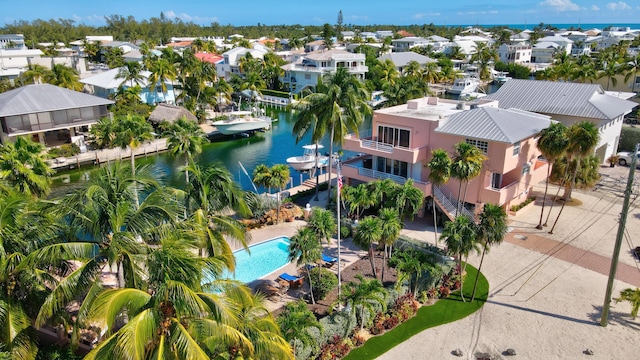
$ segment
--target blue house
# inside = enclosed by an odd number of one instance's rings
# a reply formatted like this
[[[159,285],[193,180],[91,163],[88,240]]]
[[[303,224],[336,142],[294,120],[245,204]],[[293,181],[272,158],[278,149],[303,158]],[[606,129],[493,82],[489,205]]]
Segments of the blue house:
[[[120,68],[116,68],[101,73],[97,75],[79,80],[86,85],[90,93],[96,96],[104,98],[108,98],[117,92],[121,85],[127,88],[132,86],[139,85],[142,89],[140,96],[141,102],[151,105],[162,103],[175,104],[175,94],[173,86],[170,82],[165,82],[167,91],[163,92],[159,83],[154,86],[149,86],[148,79],[151,74],[149,71],[140,71],[143,79],[137,83],[130,83],[121,78],[116,78]]]

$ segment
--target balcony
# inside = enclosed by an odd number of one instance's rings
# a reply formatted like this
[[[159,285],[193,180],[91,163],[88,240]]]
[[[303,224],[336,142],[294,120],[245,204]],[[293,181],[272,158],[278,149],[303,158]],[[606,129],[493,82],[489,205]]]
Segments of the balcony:
[[[402,186],[408,179],[402,176],[381,172],[376,170],[353,164],[343,164],[342,173],[345,177],[355,179],[366,182],[389,179]],[[414,186],[422,191],[425,196],[430,196],[431,192],[431,183],[414,180]]]
[[[380,156],[413,164],[425,159],[428,154],[428,146],[424,146],[419,148],[411,148],[389,144],[377,141],[377,138],[371,135],[371,130],[360,132],[360,138],[354,134],[350,134],[345,137],[343,148],[346,150],[378,156]]]
[[[490,203],[494,204],[503,205],[509,202],[520,194],[526,190],[525,184],[521,183],[521,181],[517,180],[503,187],[499,188],[488,187],[481,190],[480,200],[484,203]]]

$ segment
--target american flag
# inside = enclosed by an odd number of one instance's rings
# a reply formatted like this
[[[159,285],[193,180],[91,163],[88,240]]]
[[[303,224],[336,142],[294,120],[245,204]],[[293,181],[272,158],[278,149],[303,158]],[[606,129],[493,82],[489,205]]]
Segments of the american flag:
[[[339,191],[341,191],[341,190],[343,186],[343,181],[342,176],[338,176],[337,183]]]

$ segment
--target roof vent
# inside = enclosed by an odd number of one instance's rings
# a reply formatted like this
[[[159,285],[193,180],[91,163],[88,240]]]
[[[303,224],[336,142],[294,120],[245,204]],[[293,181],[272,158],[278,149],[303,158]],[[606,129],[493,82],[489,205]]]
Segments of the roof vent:
[[[456,105],[456,109],[461,110],[468,110],[469,108],[469,107],[466,103],[462,102],[460,102]]]

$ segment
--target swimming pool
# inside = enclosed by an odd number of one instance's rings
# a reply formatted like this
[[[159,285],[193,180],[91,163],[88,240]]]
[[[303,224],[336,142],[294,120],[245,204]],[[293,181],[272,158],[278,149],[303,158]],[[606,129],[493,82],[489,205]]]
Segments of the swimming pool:
[[[289,237],[279,237],[249,247],[250,254],[244,249],[238,250],[233,253],[236,259],[236,268],[235,277],[233,273],[227,273],[224,277],[237,280],[245,283],[249,283],[276,271],[289,263],[288,257]]]

